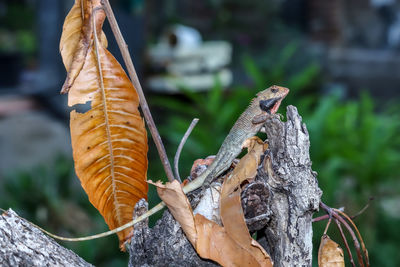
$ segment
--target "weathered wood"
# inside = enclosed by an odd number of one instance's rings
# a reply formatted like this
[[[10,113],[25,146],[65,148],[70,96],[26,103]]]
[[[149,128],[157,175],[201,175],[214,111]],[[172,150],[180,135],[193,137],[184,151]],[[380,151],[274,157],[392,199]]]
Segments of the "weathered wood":
[[[209,261],[203,260],[199,257],[186,237],[180,225],[172,216],[169,211],[165,211],[162,217],[153,228],[149,229],[147,220],[136,224],[134,228],[134,233],[128,250],[130,255],[129,264],[130,267],[143,266],[175,266],[179,267],[188,266],[219,266]],[[147,202],[142,200],[136,204],[136,216],[139,216],[147,211]]]
[[[274,117],[266,122],[266,131],[269,141],[272,161],[272,167],[274,174],[270,177],[264,177],[270,189],[269,209],[272,214],[271,220],[265,228],[265,235],[260,242],[271,255],[276,267],[283,266],[312,266],[312,214],[318,210],[320,199],[322,192],[319,188],[316,173],[312,171],[309,153],[309,135],[305,125],[302,120],[295,107],[288,105],[287,112],[287,122],[281,122],[278,118]]]
[[[0,216],[0,266],[84,266],[93,266],[86,262],[73,252],[61,246],[52,239],[45,235],[38,229],[19,217],[15,212],[10,209],[1,215]]]
[[[309,153],[309,138],[308,133],[295,107],[289,106],[287,110],[287,122],[280,121],[279,116],[274,116],[266,122],[266,130],[270,146],[264,158],[271,158],[273,174],[266,172],[266,159],[259,168],[257,178],[243,189],[242,198],[242,203],[247,224],[251,231],[258,231],[258,240],[270,254],[276,266],[311,266],[312,254],[312,215],[318,208],[321,194],[316,177],[316,173],[312,171]],[[130,256],[129,266],[214,266],[211,262],[200,259],[182,231],[180,226],[173,218],[167,210],[154,228],[149,229],[146,221],[135,226],[134,233],[129,250]],[[189,194],[192,206],[196,206],[203,196],[198,190]],[[136,208],[137,217],[148,209],[145,202]]]

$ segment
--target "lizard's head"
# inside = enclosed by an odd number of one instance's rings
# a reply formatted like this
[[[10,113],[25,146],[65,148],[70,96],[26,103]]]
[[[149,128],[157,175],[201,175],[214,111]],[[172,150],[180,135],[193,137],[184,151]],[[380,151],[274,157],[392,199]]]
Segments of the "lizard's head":
[[[274,85],[270,87],[269,88],[262,91],[257,94],[257,99],[259,102],[260,109],[270,114],[272,114],[276,113],[279,107],[281,102],[286,96],[289,92],[289,89],[284,87]]]

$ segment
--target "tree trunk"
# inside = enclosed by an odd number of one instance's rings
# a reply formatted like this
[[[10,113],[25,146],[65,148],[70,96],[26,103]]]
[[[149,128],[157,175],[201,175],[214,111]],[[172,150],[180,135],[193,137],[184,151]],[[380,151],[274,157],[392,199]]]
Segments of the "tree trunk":
[[[257,231],[257,239],[270,255],[274,262],[274,266],[312,266],[312,214],[317,211],[322,192],[319,188],[315,172],[312,171],[309,153],[309,135],[295,107],[289,106],[287,110],[287,122],[280,121],[278,116],[274,116],[266,122],[265,127],[268,137],[269,147],[263,159],[270,158],[272,166],[266,166],[266,159],[259,167],[255,181],[244,187],[242,194],[242,204],[247,224],[251,232]],[[215,266],[213,262],[199,258],[192,246],[186,238],[179,224],[173,218],[169,212],[165,211],[163,216],[153,228],[149,229],[146,221],[136,225],[129,249],[130,257],[129,266]],[[188,194],[190,202],[194,207],[207,196],[198,190]],[[147,204],[144,200],[137,204],[135,216],[139,216],[147,210]],[[212,205],[218,207],[219,198],[214,196]],[[269,168],[273,170],[273,174],[269,175],[265,170]]]

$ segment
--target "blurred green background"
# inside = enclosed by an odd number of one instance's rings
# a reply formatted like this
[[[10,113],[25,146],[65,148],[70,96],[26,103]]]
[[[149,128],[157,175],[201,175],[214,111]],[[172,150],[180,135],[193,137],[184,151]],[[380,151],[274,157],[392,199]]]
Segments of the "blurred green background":
[[[179,23],[198,29],[205,40],[226,40],[233,46],[233,57],[229,68],[233,74],[233,82],[226,87],[216,74],[212,87],[198,93],[187,86],[181,85],[178,92],[169,94],[152,91],[145,92],[171,161],[181,138],[194,117],[201,119],[183,149],[180,161],[180,175],[186,178],[194,160],[215,154],[234,122],[258,91],[274,84],[290,88],[291,92],[284,101],[279,112],[285,115],[285,106],[290,104],[297,107],[309,131],[311,142],[310,153],[323,195],[322,200],[331,207],[344,207],[347,214],[354,215],[373,198],[368,209],[355,219],[368,249],[372,266],[400,266],[400,233],[397,229],[400,223],[400,111],[398,66],[400,61],[395,35],[396,17],[391,13],[399,8],[395,1],[379,5],[379,1],[330,2],[322,4],[316,0],[293,1],[257,1],[211,0],[196,4],[177,0],[153,1],[111,1],[121,22],[122,31],[134,48],[132,54],[143,82],[154,73],[145,56],[147,48],[157,43],[166,26]],[[43,113],[68,131],[68,110],[63,97],[57,95],[64,78],[57,45],[63,19],[73,1],[61,4],[56,1],[2,1],[0,3],[0,55],[20,60],[16,67],[24,70],[17,83],[0,84],[0,127],[10,127],[5,123],[13,116],[22,116],[33,111]],[[20,215],[50,231],[65,236],[81,236],[105,231],[107,227],[98,213],[90,204],[74,173],[71,153],[59,151],[51,146],[41,149],[54,152],[50,158],[27,167],[17,165],[1,165],[0,180],[0,207],[13,209]],[[61,243],[97,266],[127,266],[127,254],[119,252],[117,236],[80,243]],[[166,179],[150,136],[148,179]],[[40,18],[52,19],[43,14],[45,6],[54,8],[58,15],[54,20],[57,27],[53,37],[46,35],[40,27]],[[14,99],[28,99],[31,104],[11,113],[6,104],[11,94]],[[325,222],[318,222],[313,225],[316,253]],[[344,248],[335,226],[331,225],[328,234]],[[56,83],[39,75],[58,69]],[[119,53],[105,24],[111,51],[119,58]],[[0,135],[0,146],[3,157],[8,158],[5,148],[8,141]],[[150,206],[159,201],[152,186],[149,193]],[[28,91],[24,83],[36,82]],[[367,20],[372,20],[381,27],[372,27]],[[51,44],[45,49],[41,48],[46,40]],[[28,146],[33,140],[26,140]]]

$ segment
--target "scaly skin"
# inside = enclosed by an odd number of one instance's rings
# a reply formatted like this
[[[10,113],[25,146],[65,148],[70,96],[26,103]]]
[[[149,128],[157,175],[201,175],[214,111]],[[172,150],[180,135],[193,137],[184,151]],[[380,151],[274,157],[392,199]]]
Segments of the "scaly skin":
[[[259,132],[268,116],[275,113],[284,97],[288,94],[289,90],[286,88],[274,85],[258,93],[256,97],[252,101],[249,106],[241,115],[234,125],[225,139],[214,160],[210,166],[197,178],[182,188],[185,194],[201,187],[206,187],[210,185],[212,181],[229,168],[234,159],[241,153],[242,145],[246,140]],[[82,241],[95,239],[111,235],[130,227],[139,222],[149,217],[165,207],[165,203],[161,202],[139,217],[126,224],[112,230],[102,233],[90,236],[75,238],[68,238],[55,235],[35,225],[34,226],[53,238],[65,241]]]
[[[262,127],[268,115],[276,112],[283,98],[287,95],[289,91],[287,88],[276,86],[271,86],[271,87],[262,91],[257,94],[257,97],[252,100],[249,106],[241,115],[231,129],[221,146],[213,162],[202,174],[191,183],[185,187],[188,187],[186,193],[195,190],[201,186],[206,187],[210,185],[212,181],[229,168],[234,159],[242,152],[242,145],[248,138],[252,137],[258,133]],[[262,102],[267,110],[262,110],[260,106]],[[267,102],[274,99],[276,101]]]

